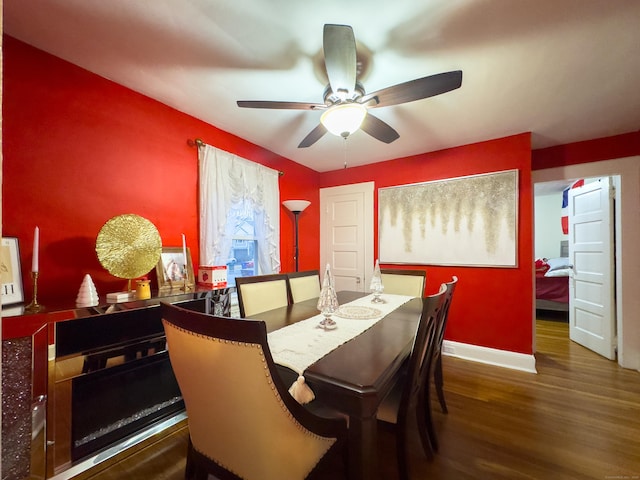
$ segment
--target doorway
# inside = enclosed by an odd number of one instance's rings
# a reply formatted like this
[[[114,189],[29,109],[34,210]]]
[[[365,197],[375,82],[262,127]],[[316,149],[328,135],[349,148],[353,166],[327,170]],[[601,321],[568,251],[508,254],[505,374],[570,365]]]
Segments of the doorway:
[[[321,266],[330,265],[337,290],[346,290],[363,292],[368,290],[373,268],[373,204],[374,182],[369,182],[326,188],[320,189],[320,256]]]
[[[542,222],[549,222],[552,226],[556,226],[558,234],[551,236],[551,241],[564,241],[567,237],[562,235],[560,228],[562,212],[562,190],[570,186],[579,178],[584,178],[586,184],[597,179],[597,177],[591,177],[587,175],[576,177],[571,176],[546,182],[537,182],[535,174],[533,178],[534,186],[534,203],[535,207],[534,220],[534,260],[544,257],[549,257],[543,253],[548,252],[549,244],[539,245],[550,240],[547,232],[540,233],[541,229],[546,229]],[[616,298],[620,298],[620,294],[622,290],[622,284],[620,280],[620,269],[621,255],[615,253],[620,251],[621,232],[619,224],[622,208],[622,198],[620,193],[622,180],[621,175],[611,175],[612,183],[615,187],[614,216],[615,220],[614,224],[615,239],[611,247],[614,253],[615,282],[616,287],[613,291],[613,302],[618,306],[615,310],[613,329],[618,331],[618,338],[613,340],[618,352],[618,363],[623,366],[622,359],[623,342],[622,317],[623,306],[621,302],[616,302]],[[557,204],[557,215],[544,215],[549,217],[542,220],[539,210],[541,205],[549,211],[549,199]],[[551,313],[551,317],[557,320],[559,315],[560,319],[568,322],[570,317],[568,312],[560,314],[556,312]],[[534,309],[533,322],[534,332],[539,312],[548,317],[548,312],[540,311]],[[534,280],[534,302],[536,297],[536,285]],[[534,352],[536,340],[534,336]],[[574,294],[572,289],[570,295]]]

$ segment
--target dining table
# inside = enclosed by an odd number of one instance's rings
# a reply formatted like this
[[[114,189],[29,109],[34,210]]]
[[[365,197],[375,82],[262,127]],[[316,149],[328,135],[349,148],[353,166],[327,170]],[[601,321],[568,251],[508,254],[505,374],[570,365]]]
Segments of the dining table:
[[[422,310],[422,299],[412,298],[387,314],[369,328],[336,348],[306,368],[302,373],[306,383],[313,392],[317,401],[349,417],[348,444],[348,479],[371,480],[378,478],[377,457],[377,410],[380,403],[388,393],[401,373],[403,365],[410,353]],[[269,333],[319,315],[316,298],[303,301],[253,315],[247,318],[265,321]],[[368,295],[364,292],[341,291],[336,293],[340,306]],[[298,374],[283,366],[280,371],[284,381],[295,381]],[[341,318],[334,317],[339,330]]]

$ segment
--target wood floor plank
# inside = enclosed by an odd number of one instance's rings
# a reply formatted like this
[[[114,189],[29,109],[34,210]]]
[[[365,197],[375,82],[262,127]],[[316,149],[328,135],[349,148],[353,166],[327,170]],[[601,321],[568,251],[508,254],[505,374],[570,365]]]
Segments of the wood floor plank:
[[[640,479],[640,372],[625,369],[570,341],[566,322],[538,320],[537,327],[536,375],[444,356],[445,393],[450,414],[442,414],[434,397],[434,419],[439,436],[440,450],[432,462],[424,458],[416,431],[412,433],[410,470],[412,479],[455,480],[477,479],[512,480]],[[112,480],[126,478],[130,480],[179,480],[183,478],[187,436],[185,429],[89,478],[93,480]],[[379,429],[379,456],[380,478],[386,480],[398,479],[393,434],[382,425]]]

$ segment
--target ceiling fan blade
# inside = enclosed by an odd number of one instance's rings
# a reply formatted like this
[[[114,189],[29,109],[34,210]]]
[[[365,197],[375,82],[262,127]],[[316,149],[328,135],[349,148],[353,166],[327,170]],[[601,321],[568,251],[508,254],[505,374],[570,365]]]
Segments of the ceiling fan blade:
[[[352,28],[346,25],[325,24],[323,34],[323,46],[326,70],[333,93],[338,94],[342,91],[346,95],[353,92],[355,88],[357,71],[356,58],[356,46],[354,34]]]
[[[327,133],[326,127],[320,123],[302,140],[298,146],[298,148],[305,148],[311,146]]]
[[[324,104],[300,102],[292,102],[270,101],[237,101],[237,105],[240,107],[249,108],[276,109],[285,109],[308,110],[326,109],[328,107]]]
[[[386,123],[368,112],[361,126],[361,128],[364,132],[381,141],[388,144],[399,138],[399,133]]]
[[[369,108],[381,107],[406,103],[438,95],[459,88],[462,81],[462,70],[454,71],[437,74],[421,78],[395,85],[365,95],[358,100],[359,104],[369,102],[373,99],[377,99],[377,103],[371,101]]]

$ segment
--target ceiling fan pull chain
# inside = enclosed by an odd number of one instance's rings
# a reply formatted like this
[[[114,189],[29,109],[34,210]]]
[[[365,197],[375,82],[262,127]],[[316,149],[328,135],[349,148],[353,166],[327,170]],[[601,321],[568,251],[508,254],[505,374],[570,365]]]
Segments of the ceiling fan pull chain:
[[[344,169],[348,168],[347,167],[347,142],[348,136],[344,136],[344,149],[343,147],[344,155]]]

